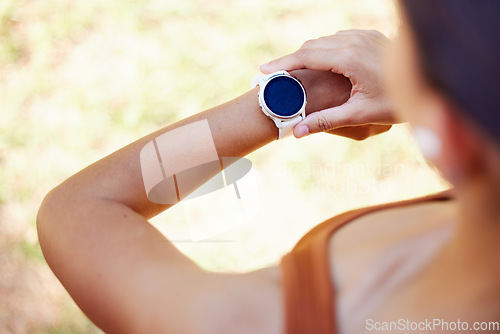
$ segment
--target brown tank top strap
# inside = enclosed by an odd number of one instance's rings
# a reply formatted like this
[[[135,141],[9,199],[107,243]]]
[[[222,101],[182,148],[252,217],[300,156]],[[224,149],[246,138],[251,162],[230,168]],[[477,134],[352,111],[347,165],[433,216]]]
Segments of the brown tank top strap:
[[[305,235],[290,252],[283,257],[280,265],[281,269],[285,311],[285,334],[331,334],[336,332],[335,305],[335,293],[330,270],[328,249],[329,241],[333,233],[344,225],[363,215],[376,211],[406,205],[435,200],[446,200],[451,198],[449,191],[415,199],[379,205],[347,212],[332,218],[318,225]]]

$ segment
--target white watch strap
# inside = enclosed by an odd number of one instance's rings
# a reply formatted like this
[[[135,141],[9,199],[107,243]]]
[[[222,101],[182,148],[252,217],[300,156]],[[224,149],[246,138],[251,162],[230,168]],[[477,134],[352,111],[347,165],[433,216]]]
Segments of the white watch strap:
[[[302,115],[300,115],[290,120],[285,121],[281,121],[277,120],[277,122],[280,122],[279,126],[277,123],[277,125],[279,129],[279,134],[278,139],[282,139],[287,137],[293,134],[293,129],[295,125],[299,123],[303,119]]]
[[[255,76],[254,77],[251,82],[251,87],[252,89],[269,79],[270,77],[275,76],[279,74],[285,74],[289,75],[289,73],[283,70],[284,71],[280,71],[276,72],[266,75],[259,74]]]
[[[255,76],[254,76],[251,82],[251,89],[255,88],[258,84],[259,86],[264,76],[262,75],[257,75]]]

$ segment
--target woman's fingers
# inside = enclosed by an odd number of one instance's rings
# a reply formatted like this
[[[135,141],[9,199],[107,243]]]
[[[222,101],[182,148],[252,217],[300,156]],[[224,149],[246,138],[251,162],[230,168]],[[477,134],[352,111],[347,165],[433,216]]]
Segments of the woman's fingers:
[[[336,73],[343,74],[341,69],[352,62],[352,51],[356,49],[356,44],[364,39],[368,39],[370,33],[356,30],[340,31],[334,35],[306,41],[297,51],[283,57],[274,60],[261,66],[261,72],[268,74],[280,70],[288,70],[290,71],[304,68],[318,70],[330,70]]]
[[[305,49],[300,49],[293,53],[277,59],[265,64],[261,65],[260,69],[263,73],[268,74],[276,71],[283,70],[291,71],[301,69],[307,69],[325,71],[331,71],[335,73],[343,74],[342,65],[345,62],[343,53],[339,52],[336,53],[329,49],[319,49],[303,48]]]
[[[349,58],[350,50],[348,46],[350,41],[348,36],[337,35],[322,37],[318,39],[306,41],[298,50],[290,54],[274,60],[261,66],[260,68],[262,72],[268,74],[280,70],[286,70],[291,71],[299,69],[308,69],[326,71],[331,71],[339,74],[343,74],[343,65],[349,63]]]
[[[294,127],[294,133],[295,137],[300,138],[306,135],[321,132],[325,132],[347,126],[351,126],[356,123],[355,121],[356,117],[355,116],[357,108],[355,103],[349,101],[339,106],[326,109],[309,114],[306,118]]]
[[[390,127],[390,125],[395,123],[392,112],[386,105],[368,98],[353,96],[345,103],[337,107],[329,108],[309,114],[306,118],[295,126],[294,131],[295,137],[300,138],[306,135],[321,132],[326,132],[336,134],[335,130],[347,127],[362,127],[368,125],[379,126],[383,126],[380,132],[373,131],[369,134],[375,134],[387,131]],[[363,135],[357,135],[357,137],[363,137]],[[359,131],[366,130],[359,128]],[[344,132],[349,134],[349,131]]]

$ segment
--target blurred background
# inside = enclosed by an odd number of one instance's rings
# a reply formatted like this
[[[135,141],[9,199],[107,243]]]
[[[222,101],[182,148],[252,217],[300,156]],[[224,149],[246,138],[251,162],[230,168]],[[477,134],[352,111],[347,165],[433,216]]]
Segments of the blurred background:
[[[390,37],[395,35],[398,23],[393,2],[386,0],[313,0],[309,1],[245,0],[133,0],[114,1],[54,0],[1,0],[0,9],[0,333],[99,333],[79,310],[53,275],[44,260],[37,239],[35,220],[37,210],[45,194],[53,187],[82,168],[134,140],[165,125],[233,98],[246,91],[260,64],[295,50],[306,40],[332,34],[341,29],[378,29]],[[447,185],[419,154],[405,125],[398,125],[385,134],[360,142],[324,134],[274,143],[250,155],[258,191],[259,209],[246,224],[224,228],[225,232],[197,242],[191,241],[189,227],[194,221],[209,224],[225,217],[224,203],[210,201],[210,196],[200,198],[197,205],[179,205],[151,221],[184,252],[207,270],[247,271],[274,264],[313,226],[339,212],[368,205],[422,195],[445,189]]]

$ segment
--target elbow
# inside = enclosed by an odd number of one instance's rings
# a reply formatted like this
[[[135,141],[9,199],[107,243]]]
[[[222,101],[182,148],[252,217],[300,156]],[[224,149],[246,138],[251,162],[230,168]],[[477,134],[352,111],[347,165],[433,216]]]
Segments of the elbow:
[[[52,220],[53,211],[56,206],[55,202],[56,202],[54,193],[55,189],[53,189],[45,196],[41,204],[36,217],[36,224],[38,237],[41,249],[45,257],[46,254],[46,244],[48,244],[48,237],[51,233],[47,231],[50,229],[50,224]]]
[[[65,202],[63,192],[57,187],[53,189],[46,195],[41,204],[36,217],[36,224],[38,237],[41,249],[46,259],[50,249],[53,244],[57,234],[57,226],[60,219],[61,212],[67,205]]]

